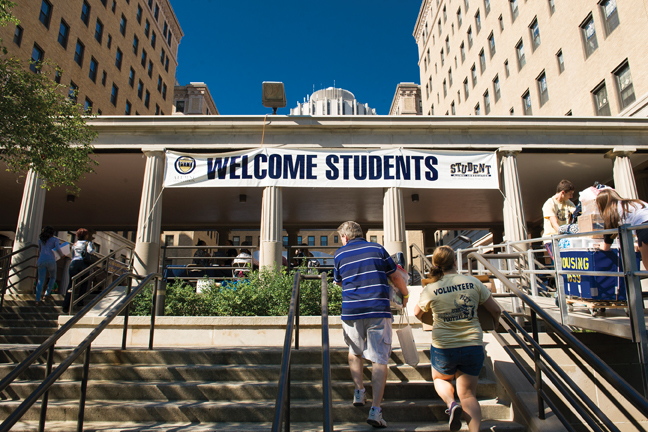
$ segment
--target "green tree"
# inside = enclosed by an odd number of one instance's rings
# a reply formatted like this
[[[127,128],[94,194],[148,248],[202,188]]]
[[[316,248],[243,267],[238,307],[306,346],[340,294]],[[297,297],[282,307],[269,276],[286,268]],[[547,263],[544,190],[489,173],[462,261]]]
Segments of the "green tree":
[[[5,163],[9,171],[25,174],[30,169],[39,174],[47,189],[64,185],[70,193],[78,193],[79,189],[76,184],[86,173],[93,172],[96,163],[91,157],[93,150],[91,143],[97,134],[86,125],[83,106],[77,104],[75,100],[76,94],[69,94],[66,87],[55,82],[52,75],[59,69],[48,61],[33,65],[36,73],[28,68],[26,62],[16,58],[9,57],[2,41],[3,55],[0,59],[0,160]],[[8,23],[18,24],[16,18],[11,15],[12,1],[0,0],[0,24],[4,26]]]

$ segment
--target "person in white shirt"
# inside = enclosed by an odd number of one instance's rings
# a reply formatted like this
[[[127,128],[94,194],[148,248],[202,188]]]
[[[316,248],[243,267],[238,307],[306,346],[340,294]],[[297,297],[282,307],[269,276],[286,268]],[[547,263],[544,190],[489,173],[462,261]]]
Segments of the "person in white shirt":
[[[575,205],[571,200],[574,195],[574,186],[569,180],[562,180],[557,187],[556,194],[549,198],[544,204],[542,208],[544,221],[544,230],[543,235],[544,237],[557,234],[560,226],[565,225],[569,220],[575,209]],[[553,261],[553,252],[550,241],[546,241],[545,246]]]

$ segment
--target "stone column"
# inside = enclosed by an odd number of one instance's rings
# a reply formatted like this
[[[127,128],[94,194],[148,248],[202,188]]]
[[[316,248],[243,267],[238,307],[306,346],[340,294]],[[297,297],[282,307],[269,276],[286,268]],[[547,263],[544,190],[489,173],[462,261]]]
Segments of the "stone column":
[[[615,188],[621,197],[628,199],[638,199],[637,187],[631,162],[629,156],[636,151],[636,148],[626,147],[619,147],[612,150],[605,154],[605,157],[611,159],[613,163],[613,175]]]
[[[522,197],[516,158],[517,154],[522,151],[521,147],[507,146],[499,149],[501,157],[501,167],[503,192],[505,197],[503,210],[504,222],[504,240],[509,241],[515,241],[527,239],[527,234]]]
[[[260,267],[273,267],[277,270],[281,270],[283,243],[282,245],[283,223],[282,200],[282,191],[280,187],[270,186],[264,189],[263,195],[261,221],[261,233],[260,256],[259,263]]]
[[[41,231],[43,218],[46,190],[42,187],[43,183],[35,172],[31,170],[27,173],[13,248],[13,252],[25,247],[38,244],[38,237]],[[13,287],[14,292],[31,294],[37,275],[37,270],[27,268],[36,265],[38,253],[37,248],[33,248],[13,256],[12,265],[28,260],[14,268],[12,272],[15,276],[11,277],[8,286]]]
[[[407,256],[407,246],[405,224],[404,210],[402,190],[399,188],[391,187],[384,189],[383,210],[383,218],[384,244],[385,249],[392,255],[398,252],[403,252],[405,260]]]
[[[135,251],[134,269],[137,274],[143,275],[159,271],[159,261],[161,230],[162,202],[161,191],[162,193],[165,158],[163,151],[144,151],[146,158],[146,164],[139,213]]]
[[[231,231],[229,228],[219,228],[217,229],[218,237],[218,245],[221,246],[226,246],[227,244],[227,240],[229,240],[229,235]]]

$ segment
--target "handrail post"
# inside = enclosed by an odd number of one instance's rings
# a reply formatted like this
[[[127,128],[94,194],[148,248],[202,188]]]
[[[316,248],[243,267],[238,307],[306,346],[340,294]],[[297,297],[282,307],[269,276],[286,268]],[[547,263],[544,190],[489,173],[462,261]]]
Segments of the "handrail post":
[[[328,316],[328,286],[325,272],[320,273],[322,296],[321,294],[322,314],[321,328],[322,330],[322,365],[323,371],[322,375],[323,397],[323,432],[332,432],[333,428],[331,416],[332,412],[332,408],[330,358],[330,352]]]
[[[561,274],[562,270],[562,261],[560,255],[560,251],[559,242],[554,238],[552,241],[552,246],[554,259],[555,281],[558,294],[561,322],[563,326],[571,324],[567,306],[563,275]]]
[[[543,420],[545,419],[544,402],[542,397],[543,387],[540,352],[534,345],[534,354],[535,376],[538,407],[538,415],[539,419]],[[531,321],[533,338],[535,342],[539,343],[537,316],[535,311],[531,310]]]
[[[300,313],[300,288],[302,276],[300,272],[297,287],[297,300],[296,304],[295,325],[295,349],[299,351],[299,335]]]
[[[149,339],[149,350],[153,349],[155,318],[156,314],[154,312],[156,308],[158,285],[162,283],[162,279],[157,279],[155,283],[152,295],[153,295],[151,313],[151,323]]]
[[[414,279],[414,271],[413,267],[414,267],[413,263],[414,259],[413,254],[413,247],[411,244],[409,247],[410,251],[410,255],[409,253],[410,259],[409,267],[410,273],[410,277],[413,282]]]
[[[631,325],[632,335],[632,341],[637,344],[638,357],[641,364],[643,391],[644,397],[648,397],[648,344],[644,312],[644,304],[640,278],[634,274],[637,270],[636,255],[634,248],[634,239],[632,235],[632,231],[628,230],[628,225],[623,225],[618,228],[619,232],[620,246],[623,260],[629,316]]]
[[[532,294],[532,296],[537,297],[538,295],[538,290],[536,277],[535,270],[536,269],[535,264],[533,253],[533,249],[530,247],[527,251],[528,268],[530,272],[529,275],[530,286]]]
[[[86,398],[87,390],[87,384],[89,373],[89,368],[91,348],[91,344],[89,344],[86,350],[84,361],[82,382],[81,383],[81,393],[80,397],[79,406],[77,426],[77,432],[83,432],[84,415]]]
[[[39,423],[38,432],[44,432],[45,428],[46,416],[47,412],[48,402],[49,390],[44,393],[42,400]],[[45,375],[45,379],[51,374],[53,362],[54,350],[54,344],[49,348],[48,353],[47,362]]]
[[[128,327],[129,315],[130,304],[129,303],[126,307],[124,317],[124,322],[122,340],[122,345],[121,349],[124,350],[126,349],[126,340]],[[132,287],[132,278],[129,278],[125,297],[129,297],[127,296],[130,295]]]

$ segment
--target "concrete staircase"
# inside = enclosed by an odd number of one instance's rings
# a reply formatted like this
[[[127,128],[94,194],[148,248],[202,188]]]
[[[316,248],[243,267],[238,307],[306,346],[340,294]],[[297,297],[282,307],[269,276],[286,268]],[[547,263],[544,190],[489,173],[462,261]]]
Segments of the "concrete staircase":
[[[269,430],[273,416],[282,353],[279,348],[236,349],[206,350],[191,349],[125,350],[98,349],[92,352],[85,417],[85,430],[142,430],[159,431],[182,430],[200,431],[213,430],[248,431]],[[435,392],[431,377],[429,350],[420,350],[420,364],[415,368],[405,365],[399,350],[392,354],[383,410],[390,431],[448,431],[446,408]],[[317,349],[303,349],[293,353],[291,422],[293,431],[322,430],[321,350]],[[373,430],[365,423],[370,406],[357,408],[351,405],[353,388],[347,363],[347,349],[337,348],[332,351],[333,411],[336,430]],[[68,370],[50,392],[46,431],[75,430],[82,369],[80,361]],[[482,430],[521,432],[526,429],[511,420],[511,410],[508,404],[497,400],[497,383],[488,379],[484,368],[478,388],[483,417]],[[0,395],[0,418],[5,419],[30,392],[36,388],[44,375],[45,363],[43,358],[41,364],[31,367],[22,381],[16,382]],[[6,375],[13,365],[26,357],[30,351],[17,347],[0,352],[0,376]],[[12,430],[17,431],[36,431],[40,407],[38,402]],[[63,349],[57,351],[55,363],[60,362],[71,350]],[[366,383],[370,382],[371,366],[365,368]]]
[[[63,296],[55,295],[50,299],[41,302],[39,306],[35,306],[35,295],[22,294],[17,296],[8,294],[5,298],[3,307],[0,311],[0,344],[34,344],[39,345],[49,338],[58,328],[58,317],[62,312],[62,306]]]

